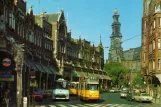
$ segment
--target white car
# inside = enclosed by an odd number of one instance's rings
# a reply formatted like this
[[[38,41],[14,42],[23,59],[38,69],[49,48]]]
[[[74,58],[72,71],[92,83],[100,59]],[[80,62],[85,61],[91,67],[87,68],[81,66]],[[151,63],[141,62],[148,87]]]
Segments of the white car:
[[[113,93],[115,92],[118,92],[118,89],[117,88],[113,88],[108,91]]]
[[[152,102],[153,101],[153,97],[146,93],[140,93],[142,94],[135,95],[134,98],[135,101],[144,102],[142,101]]]
[[[120,98],[126,98],[128,93],[128,91],[121,91],[120,96]]]

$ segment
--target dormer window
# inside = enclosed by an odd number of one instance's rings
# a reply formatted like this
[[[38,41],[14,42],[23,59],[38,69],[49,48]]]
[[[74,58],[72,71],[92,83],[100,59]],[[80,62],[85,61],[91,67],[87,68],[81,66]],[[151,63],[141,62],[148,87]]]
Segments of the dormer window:
[[[96,60],[93,54],[92,61],[95,62]]]
[[[83,53],[79,52],[78,57],[80,59],[82,59],[82,54]]]

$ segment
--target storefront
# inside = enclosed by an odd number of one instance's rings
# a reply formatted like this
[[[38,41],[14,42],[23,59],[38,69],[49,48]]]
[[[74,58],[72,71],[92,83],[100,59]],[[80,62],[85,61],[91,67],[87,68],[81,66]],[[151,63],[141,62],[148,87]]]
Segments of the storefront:
[[[12,55],[11,56],[10,52],[6,51],[7,50],[0,49],[0,84],[1,88],[5,89],[3,90],[7,89],[11,89],[10,90],[11,101],[17,101],[15,100],[16,98],[16,71],[14,70],[16,65],[15,66],[15,62]],[[2,94],[5,92],[0,92]]]

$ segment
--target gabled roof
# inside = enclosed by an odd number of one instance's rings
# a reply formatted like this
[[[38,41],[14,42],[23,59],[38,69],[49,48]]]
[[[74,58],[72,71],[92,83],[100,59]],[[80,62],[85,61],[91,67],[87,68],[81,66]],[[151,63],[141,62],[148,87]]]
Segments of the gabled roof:
[[[128,61],[140,59],[141,47],[136,47],[138,48],[133,48],[125,51],[123,52],[123,56],[125,60],[130,60]]]
[[[55,13],[53,14],[45,14],[45,18],[46,17],[48,22],[50,23],[58,21],[60,14],[61,13]]]
[[[46,17],[46,20],[50,23],[55,22],[59,20],[60,13],[54,13],[52,14],[44,14],[44,17]],[[41,15],[35,15],[35,19],[38,21],[41,19]]]

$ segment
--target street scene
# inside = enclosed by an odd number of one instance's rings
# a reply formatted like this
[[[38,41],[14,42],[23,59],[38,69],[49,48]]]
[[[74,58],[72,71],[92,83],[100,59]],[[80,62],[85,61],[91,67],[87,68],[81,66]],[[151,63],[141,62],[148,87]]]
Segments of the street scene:
[[[95,101],[88,102],[84,101],[80,101],[76,96],[72,96],[69,102],[65,101],[59,101],[61,100],[53,101],[49,100],[51,99],[47,99],[43,102],[36,102],[34,103],[38,106],[35,107],[95,107],[93,106],[102,107],[157,107],[161,106],[158,104],[146,103],[142,103],[134,101],[128,101],[125,99],[121,99],[120,97],[120,93],[102,93],[100,96],[100,101],[95,102]]]
[[[0,0],[0,107],[161,107],[161,32],[161,0],[134,0],[130,2],[126,0],[97,0],[29,0]]]

